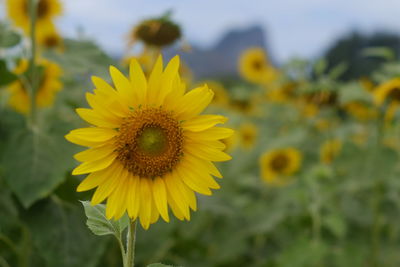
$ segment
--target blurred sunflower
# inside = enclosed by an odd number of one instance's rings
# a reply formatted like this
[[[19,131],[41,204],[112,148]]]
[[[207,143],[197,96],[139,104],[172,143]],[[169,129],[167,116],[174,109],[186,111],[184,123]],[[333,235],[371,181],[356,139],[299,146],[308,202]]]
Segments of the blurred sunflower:
[[[37,10],[36,17],[37,29],[38,33],[43,29],[47,28],[47,25],[52,23],[53,18],[62,14],[62,8],[61,4],[59,0],[39,0],[37,4]],[[20,27],[24,30],[26,34],[29,34],[30,28],[29,4],[29,0],[6,0],[8,16],[14,21],[15,25]]]
[[[43,68],[36,93],[36,103],[38,107],[47,107],[53,105],[55,94],[62,89],[62,85],[60,78],[62,74],[62,70],[58,64],[41,58],[38,62],[39,68]],[[29,62],[25,59],[21,59],[14,73],[20,77],[19,79],[11,84],[7,88],[10,94],[9,105],[18,112],[25,113],[29,112],[31,103],[30,102],[29,90],[26,86],[27,78],[23,75],[28,69]]]
[[[138,40],[142,42],[146,45],[150,47],[154,47],[161,48],[166,46],[171,45],[176,41],[181,38],[181,30],[178,24],[171,20],[171,13],[169,12],[162,16],[142,21],[141,23],[132,29],[129,38],[129,46],[131,46]]]
[[[256,125],[252,123],[245,123],[240,126],[238,133],[241,146],[246,149],[250,149],[253,148],[256,142],[258,134],[258,129]]]
[[[147,80],[138,62],[133,59],[130,65],[130,79],[126,78],[116,67],[110,67],[110,72],[115,88],[99,78],[93,77],[95,87],[94,94],[87,93],[86,97],[91,109],[80,108],[76,111],[82,118],[94,126],[75,130],[66,135],[66,139],[73,143],[90,148],[75,155],[76,159],[83,163],[73,170],[73,175],[77,175],[90,173],[78,187],[77,191],[86,191],[97,187],[91,202],[94,206],[107,198],[106,213],[107,218],[119,219],[126,211],[132,219],[140,218],[140,222],[144,229],[148,229],[150,225],[158,220],[160,215],[165,221],[169,222],[168,205],[179,220],[190,219],[190,209],[197,210],[195,192],[211,196],[211,190],[220,188],[212,176],[222,177],[212,161],[227,161],[232,157],[221,151],[226,147],[220,140],[231,136],[234,130],[215,126],[226,121],[225,117],[217,115],[199,115],[212,101],[213,92],[205,85],[185,93],[185,84],[181,82],[178,72],[179,66],[179,57],[174,57],[164,70],[161,55]]]
[[[375,118],[377,114],[376,110],[371,107],[369,107],[367,103],[362,102],[358,101],[353,101],[344,105],[344,109],[352,116],[358,120],[363,121],[371,120],[371,119]]]
[[[265,51],[259,47],[251,48],[246,50],[240,55],[239,62],[239,72],[243,78],[251,82],[259,84],[266,84],[275,80],[278,76],[278,72],[271,64],[267,58]]]
[[[301,166],[302,156],[300,151],[294,148],[284,148],[282,149],[277,149],[269,151],[261,155],[259,163],[261,168],[261,176],[264,181],[271,184],[276,185],[283,185],[287,184],[290,180],[290,176],[297,172]]]
[[[329,140],[323,143],[320,149],[320,159],[323,163],[327,164],[331,164],[336,157],[340,154],[342,147],[342,142],[338,139],[331,139],[333,140]]]
[[[58,49],[62,50],[63,45],[63,41],[61,36],[58,32],[53,23],[48,23],[46,26],[41,28],[37,35],[37,41],[40,46],[47,48],[54,49]]]
[[[369,92],[373,92],[373,91],[375,88],[375,84],[367,77],[361,77],[359,80],[359,82],[364,89]]]
[[[400,78],[395,78],[384,83],[378,86],[373,92],[374,101],[377,106],[382,106],[386,105],[385,116],[385,121],[391,121],[393,118],[400,105]]]
[[[295,82],[287,82],[277,88],[272,88],[268,90],[267,90],[266,94],[267,98],[267,101],[282,103],[290,103],[290,101],[294,98],[297,85]]]

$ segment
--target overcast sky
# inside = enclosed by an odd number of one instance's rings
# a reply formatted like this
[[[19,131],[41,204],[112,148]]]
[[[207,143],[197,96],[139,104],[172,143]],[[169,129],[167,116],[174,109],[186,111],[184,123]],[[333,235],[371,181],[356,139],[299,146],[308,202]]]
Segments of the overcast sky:
[[[174,18],[182,25],[186,39],[190,41],[205,47],[212,45],[228,30],[234,28],[244,28],[251,25],[258,24],[264,27],[267,33],[268,43],[276,59],[282,62],[293,56],[311,57],[316,56],[324,50],[336,37],[353,29],[357,29],[370,32],[376,30],[385,29],[400,33],[400,0],[264,0],[150,0],[63,0],[65,15],[57,22],[64,35],[75,36],[78,27],[84,28],[86,34],[95,40],[109,52],[116,53],[125,47],[124,39],[130,28],[141,19],[161,14],[170,9],[174,11]]]

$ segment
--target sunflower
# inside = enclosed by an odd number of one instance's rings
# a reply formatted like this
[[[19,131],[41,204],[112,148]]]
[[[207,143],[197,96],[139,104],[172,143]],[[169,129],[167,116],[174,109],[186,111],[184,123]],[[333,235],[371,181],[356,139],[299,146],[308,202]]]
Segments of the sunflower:
[[[258,134],[258,130],[257,126],[252,123],[245,123],[241,125],[238,132],[240,142],[243,148],[247,149],[251,149],[254,146],[257,139]]]
[[[275,185],[283,185],[287,184],[290,180],[290,176],[297,172],[300,168],[302,157],[300,151],[294,148],[283,148],[269,151],[260,156],[261,175],[263,180],[268,183]]]
[[[237,147],[239,139],[237,130],[236,132],[235,130],[234,133],[229,137],[221,140],[221,141],[225,146],[224,152],[229,152],[233,151]]]
[[[328,164],[332,163],[335,158],[340,154],[342,147],[342,142],[338,139],[331,139],[333,140],[329,140],[322,144],[321,148],[320,149],[320,158],[323,163]]]
[[[376,110],[368,106],[368,104],[360,101],[353,101],[351,102],[346,104],[344,107],[347,112],[355,118],[361,121],[365,121],[370,120],[376,117],[377,113]]]
[[[395,78],[384,83],[378,86],[373,92],[374,101],[377,106],[383,106],[387,104],[386,108],[385,117],[385,121],[391,121],[393,118],[400,104],[400,78]]]
[[[270,63],[264,50],[258,46],[254,48],[250,48],[246,50],[240,55],[239,60],[239,72],[243,78],[251,82],[258,84],[266,84],[276,79],[278,75],[277,71]]]
[[[178,24],[172,21],[170,12],[160,17],[148,19],[143,21],[138,25],[132,29],[129,38],[129,46],[133,45],[137,40],[141,41],[147,46],[159,48],[171,45],[176,41],[181,38],[181,30]]]
[[[93,206],[107,199],[106,210],[107,218],[119,219],[126,211],[132,220],[139,218],[143,228],[148,229],[151,224],[156,222],[160,215],[167,223],[169,220],[168,205],[179,220],[190,220],[190,209],[197,210],[195,192],[211,196],[211,190],[220,188],[213,177],[223,177],[212,162],[226,161],[232,158],[222,151],[226,146],[219,140],[231,136],[234,130],[215,126],[226,121],[226,117],[218,115],[199,115],[213,99],[213,92],[205,85],[185,93],[185,84],[181,82],[178,72],[180,59],[176,56],[172,59],[164,70],[161,55],[157,60],[148,80],[145,76],[138,62],[133,59],[130,65],[130,74],[128,79],[114,67],[109,68],[114,87],[97,77],[92,79],[96,88],[93,93],[87,93],[86,97],[91,108],[80,108],[76,111],[82,118],[94,126],[73,130],[65,138],[73,143],[90,148],[75,155],[75,159],[83,163],[73,170],[72,175],[89,174],[76,190],[85,191],[97,188],[91,202]]]
[[[54,48],[62,49],[63,43],[62,37],[61,37],[53,23],[49,23],[45,25],[47,26],[42,27],[40,31],[38,32],[37,36],[37,40],[38,44],[42,46],[42,47],[49,48],[53,49]]]
[[[272,102],[283,103],[287,103],[294,98],[297,86],[298,85],[294,82],[288,82],[277,88],[271,88],[266,92],[267,100]]]
[[[41,58],[38,63],[40,68],[44,68],[41,77],[38,83],[38,87],[36,93],[36,103],[38,107],[46,107],[51,106],[54,101],[55,94],[62,89],[62,84],[59,77],[62,75],[62,71],[58,64]],[[30,100],[29,91],[26,87],[26,82],[27,78],[24,75],[28,68],[28,62],[26,59],[22,59],[17,67],[13,72],[21,78],[14,82],[6,89],[10,92],[9,105],[17,111],[23,113],[29,112],[30,108]]]
[[[30,0],[6,0],[7,6],[7,12],[9,17],[14,21],[15,25],[20,27],[24,30],[26,34],[29,34],[30,28],[29,2]],[[62,14],[62,10],[61,3],[57,0],[39,0],[37,4],[37,13],[36,20],[38,32],[40,32],[42,28],[47,26],[47,24],[52,23],[53,18]]]

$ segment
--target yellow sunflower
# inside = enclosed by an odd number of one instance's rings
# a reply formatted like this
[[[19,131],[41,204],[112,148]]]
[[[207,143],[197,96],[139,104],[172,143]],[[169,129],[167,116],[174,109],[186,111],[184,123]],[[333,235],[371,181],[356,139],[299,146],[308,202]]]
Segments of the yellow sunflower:
[[[21,27],[29,35],[30,27],[29,4],[29,0],[6,0],[8,16],[14,21],[15,25]],[[39,0],[37,6],[37,16],[36,20],[38,32],[39,32],[48,25],[46,24],[52,23],[53,18],[62,14],[62,9],[60,1],[56,0]]]
[[[320,149],[320,158],[323,163],[327,164],[331,164],[336,157],[340,154],[342,147],[342,142],[338,139],[331,139],[333,140],[329,140],[322,144],[321,148]]]
[[[212,102],[213,92],[205,85],[185,93],[185,84],[181,82],[178,72],[179,66],[179,57],[174,57],[163,71],[162,57],[159,57],[148,79],[145,76],[138,62],[131,60],[129,79],[113,66],[109,68],[114,87],[97,77],[92,79],[96,88],[93,93],[87,93],[86,97],[91,108],[78,108],[77,112],[81,118],[94,126],[73,130],[65,138],[73,143],[90,148],[75,155],[75,159],[83,163],[73,170],[73,175],[89,174],[79,186],[77,191],[84,191],[97,188],[91,202],[94,206],[107,199],[106,210],[107,218],[119,219],[125,212],[134,220],[138,217],[144,229],[148,229],[151,224],[156,222],[160,215],[165,221],[169,221],[168,205],[179,220],[190,220],[190,209],[195,211],[197,208],[195,192],[211,196],[211,190],[220,188],[213,177],[223,177],[212,162],[226,161],[232,158],[222,151],[226,147],[220,140],[231,136],[234,130],[215,126],[226,121],[226,117],[218,115],[199,115]]]
[[[243,148],[247,149],[251,149],[255,145],[257,138],[258,134],[258,130],[257,126],[252,123],[245,123],[241,125],[238,132],[240,142]]]
[[[243,78],[251,82],[259,84],[266,84],[274,80],[278,77],[278,72],[270,63],[264,50],[258,46],[254,48],[250,48],[246,50],[240,55],[239,62],[239,72]]]
[[[56,28],[53,23],[48,23],[47,25],[41,28],[37,35],[37,41],[40,46],[47,48],[52,48],[50,49],[56,48],[62,50],[63,46],[63,41],[61,36],[58,32]]]
[[[376,110],[368,106],[368,105],[369,104],[358,101],[353,101],[351,102],[346,104],[344,107],[347,112],[355,118],[361,121],[365,121],[370,120],[374,118],[376,118],[377,113]]]
[[[283,185],[287,184],[290,180],[290,176],[297,172],[300,168],[302,159],[302,155],[298,149],[292,148],[283,148],[269,151],[263,154],[260,158],[261,176],[264,181],[270,184],[277,185]]]
[[[400,78],[395,78],[384,83],[378,86],[373,92],[374,101],[377,106],[383,106],[387,104],[385,115],[385,121],[388,122],[392,120],[397,110],[400,105]]]
[[[230,152],[234,150],[237,147],[239,139],[237,131],[233,131],[235,132],[229,137],[221,140],[221,141],[225,146],[224,152]]]
[[[38,83],[38,87],[36,93],[36,103],[38,107],[46,107],[51,106],[54,101],[55,94],[62,89],[62,84],[59,77],[62,75],[62,71],[58,64],[44,59],[39,59],[38,65],[43,68],[43,72]],[[7,89],[10,92],[9,105],[18,112],[25,113],[29,112],[30,108],[30,101],[29,90],[26,86],[27,78],[23,74],[27,71],[29,62],[25,59],[22,59],[17,67],[14,71],[20,78],[11,84]]]

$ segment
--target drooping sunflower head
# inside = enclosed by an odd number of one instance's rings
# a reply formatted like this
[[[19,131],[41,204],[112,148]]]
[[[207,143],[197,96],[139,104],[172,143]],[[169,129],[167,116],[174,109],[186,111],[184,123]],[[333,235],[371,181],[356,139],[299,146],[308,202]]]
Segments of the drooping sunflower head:
[[[190,219],[190,209],[196,210],[197,206],[195,192],[211,196],[211,190],[220,188],[213,177],[222,177],[212,162],[229,160],[230,156],[223,152],[225,146],[220,140],[227,138],[234,132],[230,129],[215,126],[226,121],[225,117],[217,115],[200,115],[213,98],[213,93],[205,84],[186,93],[179,75],[179,57],[174,57],[163,71],[162,57],[159,57],[148,79],[145,76],[138,62],[133,59],[130,65],[130,74],[128,78],[115,68],[111,66],[110,71],[114,87],[94,76],[93,81],[96,88],[93,93],[87,93],[87,100],[91,108],[79,108],[76,113],[93,126],[72,131],[65,137],[72,142],[89,148],[75,155],[76,159],[83,163],[73,170],[73,175],[89,174],[79,186],[77,191],[84,191],[96,188],[91,204],[95,205],[107,199],[106,217],[118,219],[126,212],[133,219],[139,218],[143,228],[147,229],[149,225],[156,222],[160,215],[165,221],[169,221],[168,206],[179,220]]]
[[[265,84],[274,80],[277,78],[278,74],[277,70],[272,66],[267,57],[267,55],[263,49],[259,47],[251,48],[246,50],[240,55],[239,60],[239,72],[242,77],[250,82],[258,84]]]
[[[62,70],[58,64],[41,58],[38,63],[40,71],[39,80],[37,83],[36,96],[36,103],[38,107],[47,107],[53,104],[56,93],[62,89],[62,84],[60,79],[62,74]],[[28,61],[25,59],[21,59],[17,67],[13,72],[21,77],[7,87],[10,95],[9,101],[9,105],[18,112],[25,113],[29,112],[31,103],[30,99],[29,90],[27,83],[29,78],[26,73],[28,69]]]
[[[250,149],[253,148],[257,140],[258,134],[258,129],[256,125],[252,123],[245,123],[241,125],[238,132],[240,141],[242,147],[246,149]]]
[[[286,148],[282,149],[277,149],[268,151],[261,156],[260,159],[261,176],[264,181],[270,184],[277,185],[283,185],[287,184],[290,180],[291,176],[299,170],[301,164],[302,156],[299,150],[292,148]]]
[[[30,23],[29,0],[6,0],[8,16],[14,21],[15,25],[21,27],[27,34],[30,29]],[[49,23],[52,23],[53,18],[62,14],[62,10],[61,3],[57,0],[39,0],[36,7],[37,9],[36,16],[38,27],[37,27],[39,32],[42,27]]]
[[[320,158],[323,163],[327,164],[331,164],[341,151],[342,147],[342,142],[338,139],[331,139],[333,140],[329,140],[322,144],[321,148],[320,149]]]
[[[400,103],[400,78],[395,78],[380,85],[373,91],[374,101],[376,105],[381,106],[385,104],[386,103]]]
[[[171,45],[176,41],[181,38],[181,30],[178,24],[171,20],[169,12],[167,14],[157,18],[154,18],[142,21],[141,23],[131,30],[130,42],[131,44],[138,40],[149,46],[159,47],[163,47]]]

